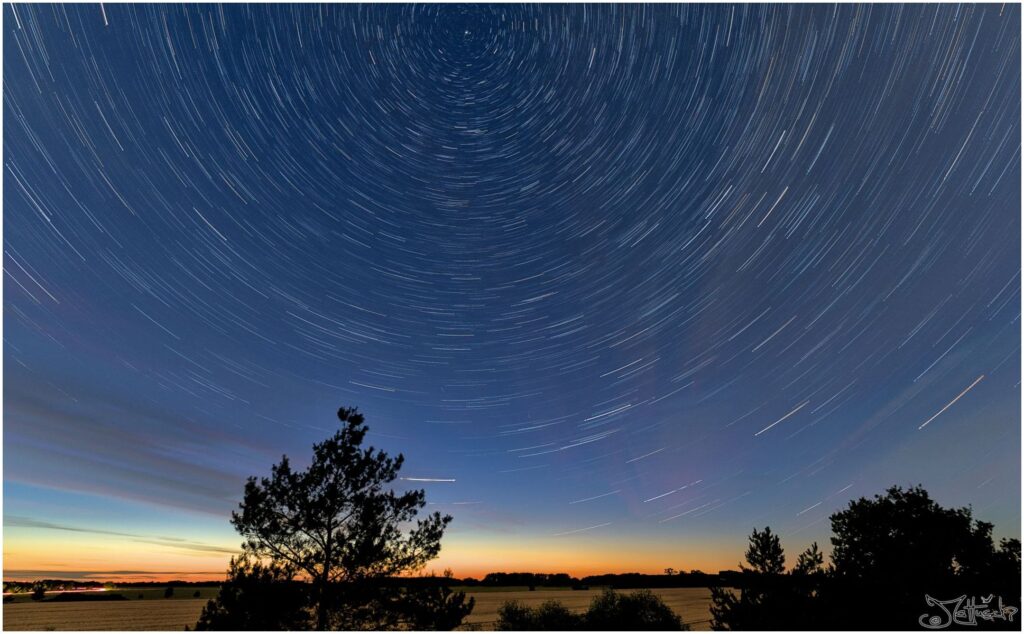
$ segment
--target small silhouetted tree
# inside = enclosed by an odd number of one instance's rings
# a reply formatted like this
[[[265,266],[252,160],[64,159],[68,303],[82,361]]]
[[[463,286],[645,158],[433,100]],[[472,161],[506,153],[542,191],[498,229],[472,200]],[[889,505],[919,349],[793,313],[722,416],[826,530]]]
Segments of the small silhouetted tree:
[[[46,586],[41,582],[37,582],[32,585],[31,595],[31,599],[35,601],[41,600],[45,598],[46,590]]]
[[[232,524],[245,539],[243,550],[255,560],[266,560],[309,579],[312,585],[311,603],[317,629],[391,628],[402,615],[395,610],[413,599],[397,595],[379,581],[420,568],[439,553],[441,536],[452,517],[434,513],[416,521],[418,512],[425,504],[423,489],[397,493],[389,487],[396,479],[405,458],[400,454],[394,459],[382,451],[361,447],[367,431],[363,416],[354,409],[342,408],[337,412],[342,428],[329,439],[315,445],[312,463],[304,471],[294,471],[287,456],[273,466],[270,477],[248,479],[239,511],[232,514]]]
[[[803,575],[812,575],[822,572],[824,568],[824,557],[818,547],[817,542],[813,542],[811,546],[803,552],[798,555],[798,559],[793,571],[794,574]]]
[[[173,586],[170,586],[166,587],[163,595],[165,599],[173,597],[174,593],[174,589]]]
[[[785,570],[785,554],[779,538],[768,526],[763,531],[753,530],[745,556],[747,565],[740,563],[742,586],[737,592],[730,588],[711,587],[712,603],[710,608],[713,629],[745,630],[750,629],[768,630],[792,628],[791,617],[786,615],[786,607],[790,598],[784,590],[780,577]]]
[[[764,531],[759,531],[755,528],[750,536],[748,548],[745,554],[745,558],[750,567],[749,569],[741,564],[741,570],[750,570],[761,575],[774,575],[783,574],[785,567],[785,558],[784,551],[781,545],[779,536],[772,533],[770,527],[765,527]]]

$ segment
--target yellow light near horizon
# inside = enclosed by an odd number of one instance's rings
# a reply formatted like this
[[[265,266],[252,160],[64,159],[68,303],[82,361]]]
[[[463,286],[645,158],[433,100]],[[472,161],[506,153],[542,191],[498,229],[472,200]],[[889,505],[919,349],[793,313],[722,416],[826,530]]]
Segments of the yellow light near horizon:
[[[151,571],[161,573],[180,573],[167,576],[192,580],[199,576],[210,578],[222,578],[230,556],[226,553],[204,553],[112,536],[108,537],[69,531],[58,539],[34,529],[21,529],[14,527],[4,531],[4,579],[21,578],[14,570],[52,571],[51,577],[59,577],[62,570],[71,573],[83,571],[108,572],[119,579],[138,578],[150,578],[145,575],[126,574],[120,571]],[[236,544],[228,544],[225,548],[232,548]]]
[[[700,569],[709,572],[736,567],[738,544],[701,539],[699,545],[681,540],[642,540],[626,544],[618,537],[565,538],[459,534],[443,538],[441,554],[419,573],[440,573],[449,567],[458,578],[479,577],[491,572],[567,573],[577,577],[597,574],[635,572],[660,575],[668,566],[680,570]],[[174,578],[189,580],[215,580],[224,578],[230,554],[187,551],[163,545],[123,538],[71,532],[56,534],[13,527],[4,532],[4,577],[10,579],[16,578],[8,571],[27,570],[53,571],[45,576],[59,577],[61,572],[96,571],[99,579],[140,580],[163,580]],[[217,545],[229,549],[238,548],[236,541]],[[143,574],[127,574],[120,571],[147,571]]]

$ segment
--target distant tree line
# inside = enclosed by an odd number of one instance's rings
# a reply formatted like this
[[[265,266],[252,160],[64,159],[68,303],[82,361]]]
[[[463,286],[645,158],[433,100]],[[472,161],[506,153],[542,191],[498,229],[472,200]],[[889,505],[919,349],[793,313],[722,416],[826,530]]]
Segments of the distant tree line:
[[[619,589],[660,588],[705,588],[713,586],[731,586],[739,572],[726,570],[711,574],[696,570],[688,572],[676,572],[672,574],[657,575],[636,573],[606,574],[584,577],[580,583],[589,586],[604,586]]]
[[[395,578],[394,582],[402,584],[437,584],[474,587],[528,587],[559,588],[606,587],[617,589],[708,587],[719,585],[729,585],[742,574],[739,570],[724,570],[714,573],[708,573],[698,570],[674,572],[670,575],[633,572],[623,573],[610,573],[577,577],[564,573],[502,572],[487,573],[481,580],[473,577],[460,578],[454,577],[424,576]]]
[[[573,588],[578,589],[596,587],[606,587],[615,589],[680,588],[722,586],[730,586],[741,572],[726,570],[711,574],[696,570],[688,572],[681,571],[670,574],[650,574],[634,572],[627,573],[592,575],[578,578],[565,573],[497,572],[488,573],[480,581],[474,578],[456,579],[454,585],[464,586],[497,587],[518,587]]]
[[[538,586],[551,587],[569,587],[580,583],[579,579],[572,577],[566,573],[556,573],[552,574],[520,572],[492,572],[484,576],[478,585],[485,586],[529,586],[534,587]]]

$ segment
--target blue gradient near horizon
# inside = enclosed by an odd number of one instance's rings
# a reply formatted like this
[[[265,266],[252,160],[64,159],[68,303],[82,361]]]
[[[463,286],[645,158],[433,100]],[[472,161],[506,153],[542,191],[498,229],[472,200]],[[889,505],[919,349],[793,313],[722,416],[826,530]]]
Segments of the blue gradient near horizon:
[[[338,405],[357,405],[367,416],[372,444],[407,456],[403,476],[455,482],[402,482],[427,488],[429,502],[457,518],[445,540],[542,538],[567,549],[583,535],[628,549],[637,542],[735,543],[736,559],[752,526],[770,524],[794,547],[828,539],[828,515],[856,497],[921,482],[943,505],[969,505],[1002,536],[1020,535],[1020,8],[1012,5],[674,6],[4,5],[4,516],[21,522],[234,539],[227,521],[248,475],[263,474],[284,452],[302,464],[311,444],[331,433]]]

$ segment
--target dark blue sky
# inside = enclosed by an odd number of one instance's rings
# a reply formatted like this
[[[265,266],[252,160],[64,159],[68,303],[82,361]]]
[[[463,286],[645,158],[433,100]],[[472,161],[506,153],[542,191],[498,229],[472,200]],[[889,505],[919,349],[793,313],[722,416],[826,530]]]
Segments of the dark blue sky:
[[[515,567],[577,571],[732,566],[752,526],[771,524],[791,549],[828,540],[827,516],[854,497],[921,482],[943,504],[969,504],[1004,537],[1020,533],[1020,11],[1017,5],[416,6],[4,5],[4,500],[6,576],[32,570],[220,571],[236,540],[227,521],[247,475],[263,473],[284,452],[303,462],[312,443],[330,434],[338,405],[358,405],[367,416],[374,444],[407,455],[406,477],[427,479],[428,501],[455,516],[441,561],[466,574]]]

